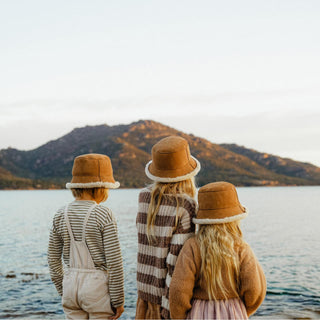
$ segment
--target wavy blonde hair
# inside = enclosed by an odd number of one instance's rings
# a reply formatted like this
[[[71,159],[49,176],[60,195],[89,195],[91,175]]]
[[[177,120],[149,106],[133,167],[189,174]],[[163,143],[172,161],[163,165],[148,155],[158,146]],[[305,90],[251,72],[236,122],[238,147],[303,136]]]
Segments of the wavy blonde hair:
[[[176,228],[179,217],[179,213],[178,215],[181,200],[179,201],[178,197],[182,195],[187,195],[194,198],[196,194],[196,188],[194,178],[193,176],[192,178],[185,180],[177,182],[166,183],[156,182],[151,186],[151,200],[148,208],[147,221],[147,236],[149,243],[155,243],[154,227],[155,223],[156,216],[159,210],[162,199],[169,195],[174,197],[176,205],[176,215],[175,226]]]
[[[238,297],[239,280],[240,267],[239,258],[237,253],[235,247],[243,242],[243,239],[239,221],[235,221],[229,223],[205,225],[200,225],[196,237],[200,246],[201,260],[200,280],[207,287],[208,295],[210,300],[217,300],[218,294],[219,292],[226,300],[229,294],[231,293]],[[226,279],[229,285],[225,284]],[[231,292],[227,289],[227,288],[231,288]]]

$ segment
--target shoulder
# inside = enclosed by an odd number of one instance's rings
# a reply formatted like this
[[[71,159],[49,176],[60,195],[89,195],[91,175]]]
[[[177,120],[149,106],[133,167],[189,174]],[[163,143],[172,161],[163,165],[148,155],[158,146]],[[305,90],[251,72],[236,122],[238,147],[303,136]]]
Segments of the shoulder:
[[[256,261],[256,257],[252,249],[248,243],[244,241],[239,247],[239,253],[240,263],[247,262],[251,262]]]
[[[64,220],[64,215],[65,207],[67,206],[62,206],[64,207],[61,207],[57,210],[55,214],[54,213],[53,222],[54,224],[58,224],[62,220]]]
[[[181,199],[181,204],[180,202],[181,207],[185,209],[188,213],[189,215],[194,216],[197,208],[197,203],[195,199],[187,195],[183,194],[181,195],[179,195],[178,198]]]
[[[116,220],[112,211],[112,210],[104,205],[99,204],[99,205],[96,206],[93,211],[95,214],[98,222],[102,225],[108,224],[112,222],[116,222]]]
[[[139,202],[145,202],[149,203],[151,199],[151,189],[147,187],[145,188],[144,188],[140,191],[139,196]]]
[[[178,259],[178,260],[185,261],[185,262],[189,261],[188,264],[190,263],[195,266],[197,270],[201,267],[201,256],[200,249],[196,236],[193,236],[187,240],[184,244],[179,254]]]
[[[185,195],[181,195],[181,196],[184,200],[185,203],[189,206],[195,207],[197,206],[197,202],[196,202],[195,198],[193,198],[189,196],[184,194]]]
[[[195,235],[191,237],[185,242],[184,246],[186,247],[193,248],[197,248],[199,247],[198,242]]]
[[[188,253],[196,256],[200,249],[199,250],[199,245],[195,235],[191,237],[190,237],[184,244],[181,252]]]
[[[53,217],[52,224],[51,228],[56,232],[61,233],[63,232],[64,223],[65,219],[64,220],[65,207],[67,206],[63,205],[65,206],[60,207],[56,212]]]
[[[54,217],[58,217],[62,215],[64,215],[65,210],[66,206],[66,205],[62,206],[56,211],[56,212]]]
[[[177,194],[178,198],[182,199],[184,201],[192,204],[196,204],[196,202],[195,198],[192,197],[187,194],[183,193],[181,194]]]

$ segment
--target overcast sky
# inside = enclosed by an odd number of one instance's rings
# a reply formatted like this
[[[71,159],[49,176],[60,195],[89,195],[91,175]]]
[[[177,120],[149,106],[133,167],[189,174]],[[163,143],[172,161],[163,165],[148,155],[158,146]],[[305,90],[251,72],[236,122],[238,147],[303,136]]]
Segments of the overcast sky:
[[[159,1],[147,0],[90,0],[47,1],[39,0],[9,0],[0,3],[0,149],[10,147],[28,150],[60,137],[76,127],[103,124],[125,124],[142,119],[152,119],[217,143],[236,143],[254,149],[320,165],[320,1],[316,0],[209,0],[163,0]]]

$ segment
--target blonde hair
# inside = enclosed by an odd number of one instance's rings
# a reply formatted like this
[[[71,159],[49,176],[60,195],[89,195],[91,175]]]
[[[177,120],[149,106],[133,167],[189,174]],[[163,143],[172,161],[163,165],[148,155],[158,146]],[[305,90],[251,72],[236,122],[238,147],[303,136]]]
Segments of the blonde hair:
[[[226,300],[230,293],[238,296],[240,266],[238,254],[236,252],[235,247],[243,242],[242,233],[239,225],[240,221],[236,221],[228,223],[205,225],[200,225],[196,237],[200,246],[201,260],[200,280],[207,288],[207,292],[210,300],[217,300],[218,294],[223,296]],[[231,288],[231,292],[227,289],[227,288]],[[226,285],[225,281],[230,285]]]
[[[71,191],[74,197],[76,198],[80,198],[84,196],[84,194],[86,194],[90,196],[94,199],[96,200],[100,200],[100,202],[104,202],[108,197],[108,189],[106,188],[101,187],[97,188],[72,188]]]
[[[155,182],[151,187],[151,200],[148,208],[147,221],[147,236],[149,243],[155,243],[154,227],[155,223],[156,216],[159,210],[162,199],[169,195],[173,195],[176,205],[176,213],[175,228],[178,222],[179,216],[178,212],[179,212],[180,203],[184,200],[183,199],[179,200],[179,195],[187,195],[194,198],[196,194],[196,188],[194,178],[193,176],[192,178],[178,182],[168,183]]]

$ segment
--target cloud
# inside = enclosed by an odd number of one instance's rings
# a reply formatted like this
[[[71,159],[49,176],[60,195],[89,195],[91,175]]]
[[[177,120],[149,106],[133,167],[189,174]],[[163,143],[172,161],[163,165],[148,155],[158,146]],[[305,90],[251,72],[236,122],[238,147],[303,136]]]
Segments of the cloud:
[[[179,116],[182,110],[186,113],[206,113],[209,115],[249,115],[254,113],[274,110],[278,113],[280,111],[300,109],[302,113],[318,109],[320,101],[320,94],[318,88],[309,87],[307,88],[297,88],[277,90],[257,91],[229,91],[207,94],[184,94],[150,95],[146,94],[138,97],[125,97],[109,99],[86,99],[82,98],[74,99],[38,99],[24,100],[8,103],[0,102],[1,117],[0,124],[6,123],[4,120],[13,122],[31,118],[40,119],[48,119],[48,115],[54,114],[60,117],[60,120],[67,120],[75,117],[79,119],[84,118],[89,121],[99,120],[103,116],[112,116],[110,121],[114,124],[121,117],[131,116],[133,118],[150,116],[155,117],[166,115],[173,116]]]

